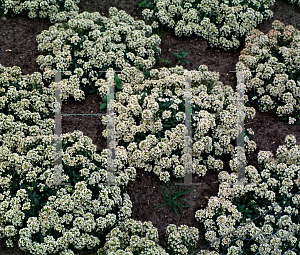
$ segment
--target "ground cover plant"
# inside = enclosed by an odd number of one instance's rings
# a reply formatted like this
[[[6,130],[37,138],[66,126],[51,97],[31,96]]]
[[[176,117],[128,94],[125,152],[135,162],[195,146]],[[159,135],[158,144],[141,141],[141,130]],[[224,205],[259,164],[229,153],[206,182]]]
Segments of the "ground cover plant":
[[[159,245],[158,244],[158,232],[151,222],[143,222],[130,219],[121,223],[120,226],[112,230],[107,236],[107,241],[104,247],[98,250],[98,255],[107,254],[124,254],[128,255],[139,254],[159,254],[163,255],[172,254],[186,254],[192,250],[196,245],[199,235],[198,229],[184,225],[182,225],[177,229],[177,225],[170,224],[166,230],[166,250]]]
[[[209,198],[208,206],[205,209],[197,211],[195,216],[198,220],[203,221],[206,229],[205,238],[209,241],[217,240],[211,245],[215,248],[215,252],[202,252],[199,254],[239,254],[245,251],[244,255],[258,252],[258,254],[281,254],[287,252],[290,254],[298,254],[300,249],[300,244],[299,225],[300,219],[299,215],[300,193],[299,189],[300,183],[300,146],[296,144],[296,140],[294,136],[287,136],[285,140],[286,144],[278,147],[275,160],[271,151],[260,151],[258,155],[258,161],[261,169],[250,166],[246,166],[246,182],[250,185],[244,186],[237,184],[237,177],[233,174],[229,175],[227,171],[219,173],[219,178],[220,184],[218,196]]]
[[[62,73],[62,100],[67,99],[70,93],[76,100],[84,99],[84,90],[93,93],[95,86],[99,78],[104,76],[109,67],[115,70],[123,69],[127,66],[133,66],[142,65],[144,70],[149,69],[155,64],[155,57],[159,51],[160,39],[158,35],[152,34],[152,28],[143,21],[137,21],[125,12],[114,7],[109,9],[109,18],[104,17],[95,12],[93,13],[84,12],[66,22],[61,23],[57,23],[37,36],[38,48],[42,54],[37,59],[41,69],[45,70],[44,75],[45,79],[49,82],[53,80],[57,69],[65,72]]]
[[[288,124],[296,124],[300,125],[300,55],[299,47],[300,43],[300,31],[295,29],[292,25],[286,26],[276,19],[273,24],[274,29],[270,30],[267,35],[258,30],[253,30],[246,39],[246,43],[245,47],[242,51],[237,64],[237,70],[244,71],[246,88],[245,92],[248,105],[255,104],[259,104],[260,111],[266,111],[274,109],[279,116],[285,116],[284,120],[288,120]]]
[[[185,114],[184,110],[185,71],[180,65],[173,68],[150,69],[149,78],[145,79],[144,74],[135,68],[124,68],[119,77],[122,90],[116,93],[115,114],[115,138],[117,143],[124,146],[130,153],[128,160],[130,166],[143,168],[148,172],[152,171],[164,182],[169,182],[171,174],[177,178],[184,177],[185,173],[184,162],[184,155],[183,150],[185,146],[184,140]],[[216,157],[226,154],[235,155],[236,136],[240,133],[240,127],[235,124],[243,120],[247,121],[255,116],[255,108],[245,107],[245,116],[238,116],[237,103],[238,96],[230,86],[224,86],[218,79],[218,73],[209,72],[207,66],[202,65],[191,73],[191,83],[193,112],[198,115],[193,116],[192,131],[193,137],[193,165],[192,172],[200,177],[205,175],[208,169],[217,171],[223,169],[223,162]],[[107,81],[101,78],[96,85],[100,96],[104,97],[107,92]],[[247,153],[251,153],[256,147],[254,142],[245,137],[245,146]],[[102,133],[107,138],[107,128]],[[107,116],[103,116],[103,123],[106,123]]]
[[[77,250],[99,249],[98,254],[154,254],[197,254],[209,253],[200,248],[199,241],[209,242],[210,254],[221,254],[226,251],[231,254],[238,254],[241,249],[250,254],[256,252],[270,254],[271,249],[298,252],[297,217],[299,206],[299,196],[294,194],[299,188],[299,149],[296,145],[299,137],[299,128],[292,123],[283,129],[283,124],[275,114],[261,112],[255,104],[255,115],[246,125],[254,130],[246,129],[257,144],[252,157],[247,155],[247,181],[255,183],[243,188],[236,184],[236,174],[231,156],[219,155],[226,172],[214,173],[214,169],[208,169],[202,178],[194,174],[193,180],[202,184],[209,177],[218,176],[220,185],[216,184],[216,194],[211,188],[215,181],[211,177],[209,182],[210,192],[207,196],[216,196],[204,199],[205,189],[193,185],[193,192],[188,192],[184,195],[188,202],[194,201],[193,207],[178,211],[179,215],[178,219],[172,219],[173,212],[164,206],[157,209],[157,214],[153,213],[153,208],[165,202],[164,200],[148,199],[154,189],[162,183],[153,172],[148,172],[142,167],[129,167],[128,160],[132,154],[126,148],[126,142],[122,140],[117,149],[119,155],[117,176],[118,185],[113,187],[100,185],[98,190],[96,183],[107,178],[105,169],[106,159],[106,146],[96,148],[88,137],[82,134],[96,127],[96,117],[82,122],[80,132],[73,130],[74,117],[66,117],[72,126],[63,131],[64,168],[63,181],[72,183],[63,187],[53,186],[53,139],[53,114],[48,108],[53,107],[53,97],[50,96],[52,87],[41,81],[41,75],[35,74],[26,78],[21,78],[19,68],[10,69],[2,67],[2,107],[4,107],[2,130],[1,178],[2,198],[7,200],[2,203],[1,237],[10,246],[20,240],[19,245],[26,253],[12,249],[0,251],[3,254],[45,254],[46,249],[52,254],[55,250],[64,254],[83,254]],[[205,98],[214,99],[213,94],[222,95],[220,87],[225,87],[224,104],[231,102],[228,108],[234,112],[233,99],[235,94],[233,84],[224,71],[233,70],[239,59],[229,62],[234,53],[229,53],[224,62],[223,73],[218,74],[210,71],[217,67],[212,63],[196,62],[196,55],[191,50],[193,44],[199,53],[200,46],[196,37],[181,38],[185,44],[176,41],[176,34],[170,34],[162,37],[161,53],[160,60],[170,59],[174,64],[184,57],[186,61],[180,61],[185,67],[170,67],[167,61],[161,62],[166,67],[149,70],[139,70],[134,67],[127,66],[122,73],[115,75],[117,101],[122,102],[130,90],[130,84],[135,89],[157,82],[159,86],[161,81],[172,76],[172,71],[179,72],[177,88],[185,80],[182,71],[192,70],[194,78],[204,78],[193,82],[196,93],[197,84],[200,90],[207,86],[208,92]],[[95,95],[86,94],[86,100],[82,102],[68,98],[63,106],[62,111],[73,112],[73,107],[80,105],[86,107],[81,109],[77,108],[78,113],[95,111],[101,113],[100,105],[106,105],[105,98]],[[154,87],[150,93],[137,93],[137,99],[155,99],[155,93],[160,93],[158,97],[164,100],[171,94],[166,88],[162,93]],[[271,221],[264,226],[262,214],[278,201],[279,204],[289,195],[294,195],[280,211],[278,206],[269,212],[266,219]],[[207,48],[203,52],[202,58],[210,61],[211,56],[226,56]],[[92,136],[94,145],[105,128],[105,118],[101,117],[102,123],[96,135]],[[161,111],[155,118],[163,123],[167,121],[162,113],[168,110],[173,113],[175,109],[170,108]],[[265,149],[278,148],[277,161],[271,161],[271,153]],[[225,227],[239,230],[226,237],[220,237],[227,232]],[[175,49],[167,44],[177,42],[178,55],[172,53]],[[253,155],[259,156],[257,169],[253,166]],[[118,102],[119,120],[125,108]],[[84,199],[86,194],[92,195],[92,205]],[[95,87],[104,87],[105,81],[104,76]],[[212,114],[217,123],[221,117],[214,116],[212,109],[204,109]],[[279,233],[269,239],[272,228]],[[280,147],[283,134],[287,145]],[[221,86],[221,79],[233,86]],[[178,179],[171,175],[170,186]],[[100,212],[95,209],[99,203],[103,203]],[[12,59],[14,55],[8,55],[0,60]],[[212,242],[217,235],[222,243]],[[202,104],[203,108],[213,108],[208,104]],[[257,117],[267,125],[259,125]],[[36,53],[34,60],[38,57],[38,48],[36,43]],[[13,221],[12,212],[16,212],[17,217]],[[155,75],[166,75],[159,80]],[[155,139],[164,140],[163,134]],[[98,223],[98,230],[91,231],[94,227]],[[76,208],[72,219],[72,206]],[[171,126],[165,126],[165,134]],[[246,233],[239,225],[245,225]],[[195,111],[199,105],[192,104]],[[284,133],[296,135],[285,137]],[[251,141],[246,137],[246,146]],[[263,235],[254,236],[263,230]],[[268,134],[272,134],[272,140],[268,139]],[[200,207],[206,207],[204,211],[199,211]],[[159,106],[166,102],[157,101]],[[285,239],[282,235],[292,234]],[[253,223],[245,224],[251,218]],[[141,140],[146,137],[140,137],[139,143],[143,144]],[[27,211],[29,204],[34,207]],[[135,2],[136,11],[139,3]],[[97,12],[102,5],[97,5]],[[250,104],[247,109],[254,109]],[[182,104],[184,98],[179,96]],[[142,122],[143,118],[134,120]],[[270,122],[275,126],[267,126]],[[109,211],[103,212],[107,206]],[[22,19],[22,16],[12,18]],[[196,221],[186,221],[192,218]],[[240,240],[234,240],[237,236]]]
[[[95,147],[90,138],[85,136],[79,131],[63,135],[62,148],[63,170],[59,178],[70,185],[61,186],[56,184],[57,176],[54,165],[55,148],[53,144],[54,138],[53,134],[54,100],[51,89],[44,87],[40,73],[22,76],[20,68],[5,68],[1,65],[1,132],[1,201],[0,205],[1,237],[6,239],[7,246],[11,247],[17,244],[20,248],[33,254],[54,254],[58,252],[62,254],[73,254],[69,248],[81,249],[85,247],[90,249],[98,245],[105,237],[105,233],[119,221],[127,219],[131,214],[131,202],[127,194],[120,190],[131,180],[135,179],[135,169],[131,167],[122,172],[120,167],[126,160],[126,151],[117,149],[116,155],[120,159],[118,168],[120,175],[116,172],[116,186],[104,186],[108,179],[105,163],[105,155],[108,151],[103,151],[101,155],[95,153]]]
[[[149,3],[146,0],[141,3],[141,6],[148,7],[143,10],[143,15],[145,19],[153,21],[152,26],[157,26],[161,24],[174,29],[176,35],[180,36],[184,35],[188,36],[194,33],[199,36],[201,36],[207,40],[211,46],[222,48],[227,50],[239,48],[240,40],[265,19],[271,18],[273,14],[270,8],[276,1],[199,1],[193,0],[189,1],[179,0],[155,0]]]
[[[30,19],[39,18],[43,19],[45,18],[49,19],[53,23],[62,21],[66,21],[69,18],[73,17],[78,13],[79,9],[77,5],[79,2],[79,0],[53,1],[54,0],[48,1],[31,1],[19,0],[15,1],[9,0],[0,0],[0,12],[1,18],[8,15],[14,17],[14,14],[23,14],[28,15]]]

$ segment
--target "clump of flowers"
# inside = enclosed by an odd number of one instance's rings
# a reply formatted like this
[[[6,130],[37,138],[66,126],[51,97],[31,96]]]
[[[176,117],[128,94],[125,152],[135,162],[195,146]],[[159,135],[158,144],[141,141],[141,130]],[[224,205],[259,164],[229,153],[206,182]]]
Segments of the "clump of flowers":
[[[166,251],[170,254],[183,255],[187,255],[191,253],[196,246],[199,239],[199,231],[198,229],[193,227],[189,227],[185,225],[182,225],[177,228],[177,226],[173,224],[169,224],[167,228],[166,233]]]
[[[274,109],[279,117],[284,116],[284,120],[288,120],[288,124],[295,124],[300,125],[300,83],[299,79],[300,73],[300,52],[299,48],[300,42],[300,31],[291,25],[286,26],[276,19],[273,23],[273,29],[266,35],[262,32],[256,29],[252,31],[246,39],[246,44],[240,56],[236,67],[238,71],[244,71],[245,77],[245,92],[247,105],[258,104],[261,111],[266,112]]]
[[[121,81],[122,90],[116,93],[114,106],[115,118],[115,139],[118,144],[125,146],[129,153],[128,161],[130,166],[152,171],[164,182],[168,182],[172,173],[177,178],[184,177],[185,173],[184,163],[186,155],[182,152],[185,146],[185,101],[186,71],[181,65],[171,68],[151,69],[149,78],[145,78],[144,74],[134,67],[124,69],[118,77]],[[190,71],[191,77],[191,104],[193,111],[192,137],[193,163],[191,171],[199,176],[205,176],[207,169],[223,170],[223,162],[217,158],[224,154],[235,154],[236,137],[238,133],[242,132],[239,122],[253,118],[255,114],[255,109],[251,107],[246,107],[244,112],[238,114],[237,94],[231,87],[220,82],[218,73],[208,71],[207,66],[201,65],[198,70]],[[106,96],[108,83],[106,79],[99,79],[96,83],[100,95]],[[245,138],[245,144],[247,152],[252,152],[256,147],[255,142]],[[108,116],[103,116],[103,124],[107,123]],[[107,137],[107,128],[103,132],[103,136]]]
[[[106,237],[106,242],[103,248],[98,249],[98,255],[102,255],[121,254],[125,255],[141,254],[150,255],[154,254],[169,255],[158,243],[158,232],[157,228],[153,227],[152,222],[144,222],[138,221],[131,219],[126,219],[128,220],[119,223],[119,225],[109,232]]]
[[[42,19],[49,18],[51,23],[66,21],[68,19],[77,15],[80,8],[76,5],[81,1],[79,0],[64,0],[60,1],[50,0],[46,1],[28,0],[29,1],[23,0],[3,0],[1,6],[4,11],[4,15],[11,14],[24,14],[24,13],[28,14],[28,17],[33,19],[36,18],[40,18]]]
[[[211,46],[222,48],[226,50],[239,48],[240,40],[265,19],[271,18],[274,14],[269,8],[274,5],[275,1],[271,0],[256,1],[254,0],[246,1],[240,0],[234,1],[204,0],[200,1],[192,0],[154,0],[151,8],[144,9],[142,13],[145,20],[153,20],[152,26],[155,28],[159,26],[159,23],[163,25],[174,29],[177,36],[188,36],[195,34],[202,37],[207,40]]]
[[[56,156],[56,148],[54,132],[54,93],[51,89],[42,86],[41,75],[36,73],[22,77],[20,67],[6,68],[0,65],[1,104],[0,137],[0,238],[5,239],[8,247],[13,247],[17,243],[20,249],[35,254],[74,254],[72,249],[80,250],[84,248],[92,249],[101,243],[107,232],[114,228],[118,221],[123,221],[130,217],[132,205],[129,195],[124,190],[129,180],[134,180],[136,172],[132,166],[124,169],[127,162],[127,155],[124,147],[116,147],[116,156],[115,183],[109,185],[107,182],[112,174],[106,171],[108,150],[103,150],[100,155],[96,153],[96,146],[92,144],[91,139],[79,131],[62,135],[62,165],[57,167],[54,163]]]
[[[219,173],[219,179],[220,185],[217,197],[211,197],[206,208],[202,210],[198,210],[195,215],[196,219],[205,225],[205,238],[210,244],[214,251],[209,252],[203,251],[197,254],[240,254],[242,251],[251,253],[268,254],[282,254],[286,252],[290,254],[297,254],[300,252],[299,233],[299,219],[300,197],[299,189],[300,183],[300,146],[296,144],[296,138],[292,135],[288,135],[285,139],[286,144],[278,147],[275,160],[272,153],[268,151],[259,151],[258,156],[259,170],[252,166],[247,166],[245,174],[245,183],[238,182],[236,174],[223,171]]]
[[[0,109],[1,123],[0,131],[1,143],[9,148],[15,144],[13,143],[19,143],[21,139],[28,136],[41,135],[48,135],[53,134],[54,126],[54,104],[55,98],[51,89],[45,87],[42,80],[42,76],[40,73],[36,72],[30,75],[22,75],[20,67],[5,67],[0,64]]]
[[[44,78],[51,83],[49,87],[54,87],[54,79],[56,70],[62,71],[62,100],[66,100],[71,95],[77,100],[84,99],[84,90],[93,93],[95,90],[94,83],[101,77],[103,77],[103,72],[111,68],[118,70],[128,66],[142,66],[143,71],[149,69],[156,63],[155,54],[160,51],[159,47],[161,40],[158,35],[152,34],[152,28],[141,20],[135,20],[123,10],[118,11],[114,6],[109,9],[109,18],[102,16],[97,12],[92,13],[86,12],[81,13],[67,22],[57,23],[37,36],[38,48],[41,53],[37,58],[37,62],[43,71]]]

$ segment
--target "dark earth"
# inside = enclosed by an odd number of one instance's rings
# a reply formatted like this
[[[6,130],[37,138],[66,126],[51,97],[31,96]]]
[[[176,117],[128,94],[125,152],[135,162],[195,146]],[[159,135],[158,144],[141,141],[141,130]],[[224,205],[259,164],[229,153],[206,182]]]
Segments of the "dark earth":
[[[137,169],[136,182],[131,182],[127,190],[133,204],[132,219],[143,221],[151,221],[158,230],[160,237],[160,245],[164,246],[164,234],[168,224],[174,224],[178,226],[183,224],[200,229],[200,239],[198,248],[204,244],[204,226],[196,221],[195,212],[206,207],[209,197],[218,195],[218,172],[208,171],[203,178],[193,178],[193,183],[201,184],[193,187],[194,191],[183,196],[191,207],[178,212],[180,217],[168,206],[164,206],[155,210],[154,208],[164,203],[163,199],[155,194],[164,194],[160,187],[164,184],[159,181],[157,176],[152,172],[147,175],[142,169]],[[0,63],[7,67],[17,66],[21,67],[23,74],[31,74],[35,72],[40,72],[36,59],[39,55],[37,47],[36,36],[53,25],[48,20],[31,19],[22,15],[16,15],[12,17],[8,16],[0,19]],[[235,67],[243,45],[235,52],[227,52],[209,47],[203,39],[196,36],[184,37],[180,38],[175,36],[174,32],[170,31],[162,35],[161,54],[162,59],[172,61],[173,65],[177,62],[177,58],[172,52],[180,52],[181,48],[189,54],[184,59],[190,62],[181,65],[190,71],[203,64],[208,66],[209,71],[216,71],[220,73],[220,80],[235,89],[234,73],[229,71],[235,71]],[[285,135],[291,134],[295,136],[300,146],[300,137],[299,126],[287,124],[273,112],[261,113],[256,106],[256,114],[253,120],[245,124],[245,128],[251,128],[254,132],[253,138],[257,145],[257,149],[251,154],[247,156],[248,165],[252,165],[258,168],[257,159],[257,154],[260,150],[270,151],[275,155],[278,146],[284,144]],[[89,136],[97,147],[99,153],[106,148],[106,139],[101,135],[105,127],[101,121],[101,116],[63,116],[62,121],[62,133],[72,132],[80,129],[84,135]],[[120,10],[124,10],[137,19],[143,19],[142,10],[139,6],[140,0],[115,0],[111,1],[105,0],[99,1],[83,0],[79,3],[80,11],[98,12],[107,17],[110,5],[116,7]],[[63,104],[62,113],[83,113],[104,114],[106,109],[98,110],[102,100],[95,94],[86,94],[86,99],[78,103],[72,98]],[[257,28],[266,33],[272,28],[272,23],[276,18],[286,25],[294,25],[292,5],[284,1],[277,0],[271,11],[275,13],[273,18],[260,24]],[[30,255],[16,248],[6,249],[6,245],[3,240],[0,244],[0,255]],[[298,30],[300,26],[300,11],[298,7],[294,7],[295,21]],[[223,156],[224,170],[231,173],[228,156]],[[173,190],[174,183],[180,183],[180,179],[173,179],[170,183],[168,190]],[[156,63],[155,68],[162,67],[171,67],[172,65],[162,61],[160,65]],[[96,254],[96,251],[77,251],[76,254]],[[182,186],[182,190],[187,190],[191,186]],[[5,52],[8,48],[12,52]],[[180,186],[176,186],[177,191]]]

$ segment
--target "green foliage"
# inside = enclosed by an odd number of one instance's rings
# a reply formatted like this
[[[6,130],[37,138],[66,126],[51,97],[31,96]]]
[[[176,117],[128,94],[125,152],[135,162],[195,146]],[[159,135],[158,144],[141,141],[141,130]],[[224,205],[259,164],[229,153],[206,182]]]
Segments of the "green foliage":
[[[162,59],[159,55],[158,58],[159,64],[161,64],[163,62],[170,64],[172,64],[172,62],[168,60]]]
[[[179,217],[176,207],[178,207],[178,209],[182,210],[181,206],[182,207],[193,207],[191,206],[185,205],[177,203],[176,200],[181,196],[192,191],[193,190],[190,190],[194,185],[189,189],[185,191],[181,191],[182,185],[180,185],[179,191],[176,191],[175,186],[175,182],[174,184],[174,191],[173,193],[169,193],[165,186],[164,194],[162,195],[161,195],[167,202],[155,208],[156,209],[165,205],[169,204],[175,212],[177,215]],[[184,201],[188,203],[185,199],[180,198],[180,200]],[[158,194],[154,194],[159,196],[161,196]],[[161,189],[163,188],[160,185]],[[166,186],[165,183],[164,185]]]
[[[259,214],[259,210],[258,212],[257,207],[259,207],[259,205],[257,205],[255,201],[252,201],[247,204],[248,205],[244,204],[237,203],[237,207],[238,211],[242,213],[243,214],[243,218],[242,221],[245,222],[246,218],[253,218],[254,215]]]
[[[143,70],[143,72],[145,79],[148,79],[150,76],[150,70],[149,69],[147,70]],[[140,64],[138,61],[136,64],[136,66],[140,71],[143,67],[143,64]],[[157,49],[156,46],[155,48]]]
[[[182,48],[181,47],[181,51],[180,55],[179,53],[172,52],[178,59],[178,61],[176,65],[177,65],[182,62],[188,63],[190,62],[182,59],[186,57],[188,53],[187,52],[183,52]]]
[[[152,3],[153,2],[146,3],[146,0],[142,1],[139,5],[139,7],[150,8],[150,6]]]

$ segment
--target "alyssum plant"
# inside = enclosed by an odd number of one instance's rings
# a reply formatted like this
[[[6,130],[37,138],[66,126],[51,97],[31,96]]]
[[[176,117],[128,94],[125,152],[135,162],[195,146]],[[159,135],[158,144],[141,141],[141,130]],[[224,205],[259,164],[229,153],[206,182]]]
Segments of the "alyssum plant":
[[[173,224],[168,225],[166,231],[164,248],[158,244],[158,232],[151,222],[143,222],[129,219],[121,223],[107,234],[105,246],[98,250],[98,255],[120,254],[129,255],[140,254],[151,255],[155,254],[166,255],[187,255],[196,245],[199,239],[199,233],[198,229],[184,225],[179,226],[178,228]]]
[[[186,83],[185,76],[185,71],[180,65],[173,68],[150,69],[150,77],[146,79],[143,73],[134,67],[124,69],[118,76],[121,81],[122,90],[116,92],[114,101],[115,121],[115,138],[117,143],[125,147],[129,152],[128,163],[132,166],[154,172],[163,182],[168,182],[172,173],[177,178],[185,176],[183,149],[185,145],[185,118],[184,95]],[[201,65],[198,71],[191,71],[191,83],[192,97],[191,103],[194,112],[198,116],[192,116],[193,152],[193,162],[192,171],[199,176],[205,175],[207,169],[223,170],[223,162],[217,158],[223,154],[236,155],[236,138],[238,133],[243,132],[237,124],[246,118],[246,121],[254,117],[255,109],[250,107],[245,107],[245,116],[237,116],[237,93],[229,86],[224,86],[218,79],[220,74],[208,71],[206,66]],[[99,79],[96,83],[100,96],[106,96],[108,83],[106,79]],[[252,151],[257,147],[255,143],[245,136],[245,146],[248,153]],[[103,115],[103,123],[107,124],[107,117]],[[107,130],[103,130],[103,135],[107,138]],[[230,164],[235,165],[234,160]]]
[[[37,62],[42,70],[44,71],[43,75],[46,80],[52,82],[49,87],[54,88],[54,79],[56,70],[62,70],[62,100],[64,101],[71,95],[77,100],[84,99],[84,92],[95,93],[95,83],[106,74],[101,71],[107,71],[109,67],[117,71],[126,67],[141,65],[143,70],[149,70],[156,62],[155,56],[161,51],[159,47],[161,40],[158,35],[152,34],[152,28],[141,20],[135,20],[123,10],[119,11],[114,7],[109,8],[109,18],[102,16],[97,12],[92,13],[84,12],[69,20],[67,22],[57,23],[37,36],[38,48],[41,54],[37,57]]]
[[[39,18],[43,19],[45,18],[49,19],[51,23],[61,22],[73,17],[77,15],[79,11],[79,7],[77,5],[81,0],[64,0],[60,1],[52,0],[43,1],[31,0],[16,0],[18,1],[10,0],[0,0],[0,12],[1,18],[5,16],[11,15],[13,18],[13,14],[26,14],[30,18],[34,19],[35,18]]]
[[[195,34],[200,36],[207,40],[212,47],[218,47],[227,50],[238,48],[242,39],[252,30],[265,19],[271,18],[274,14],[270,9],[274,4],[276,0],[268,0],[258,1],[252,0],[248,1],[244,0],[231,1],[217,0],[204,0],[200,1],[194,0],[153,0],[151,4],[144,1],[140,4],[147,8],[142,11],[143,17],[147,20],[153,20],[152,27],[155,28],[161,25],[174,29],[176,35],[178,36]]]
[[[40,73],[35,73],[31,75],[21,75],[20,67],[6,68],[0,65],[0,107],[1,111],[0,132],[0,238],[5,240],[8,247],[18,245],[21,250],[37,255],[53,254],[70,255],[74,254],[73,250],[80,250],[84,248],[92,249],[103,244],[106,234],[115,227],[118,222],[128,219],[131,215],[132,204],[129,196],[124,190],[129,180],[135,180],[135,168],[131,167],[124,169],[127,157],[125,149],[121,147],[116,148],[117,167],[114,173],[116,177],[116,185],[111,186],[105,185],[109,175],[106,170],[107,150],[103,150],[100,156],[96,151],[96,146],[92,144],[91,139],[79,131],[62,135],[62,171],[59,176],[54,165],[55,150],[54,121],[54,98],[52,89],[44,87]],[[70,185],[56,185],[59,180]]]
[[[288,124],[296,124],[300,126],[300,53],[299,47],[300,43],[300,31],[296,31],[295,27],[290,25],[286,26],[276,19],[273,23],[273,29],[266,35],[257,29],[253,30],[246,39],[246,43],[245,47],[242,51],[236,66],[238,71],[243,71],[245,78],[245,101],[249,107],[254,104],[259,105],[259,109],[264,112],[274,109],[279,117],[284,116],[284,120],[288,120]]]
[[[203,250],[198,253],[207,255],[230,254],[299,254],[300,250],[299,220],[300,198],[300,146],[296,144],[295,136],[289,134],[285,139],[286,144],[278,147],[275,159],[270,151],[259,151],[258,156],[259,170],[250,165],[246,167],[245,180],[243,184],[237,182],[237,177],[234,173],[230,174],[225,171],[220,172],[218,177],[220,183],[218,196],[210,197],[206,208],[197,211],[195,216],[198,221],[204,224],[205,228],[205,239],[214,250],[208,251]]]

